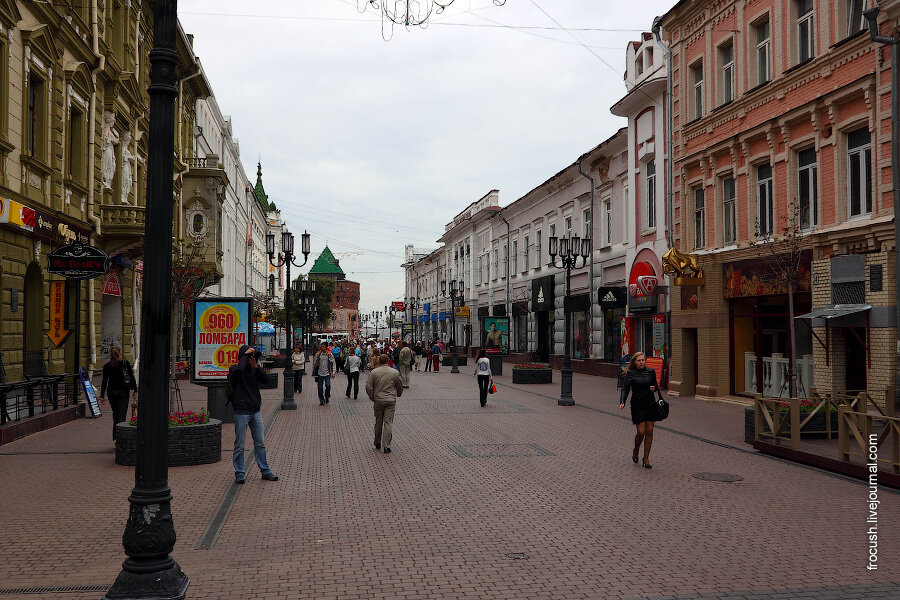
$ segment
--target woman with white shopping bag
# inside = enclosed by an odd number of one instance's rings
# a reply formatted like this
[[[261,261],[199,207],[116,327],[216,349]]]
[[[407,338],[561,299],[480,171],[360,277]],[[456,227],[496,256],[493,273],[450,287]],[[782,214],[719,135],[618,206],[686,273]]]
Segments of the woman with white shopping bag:
[[[476,363],[475,375],[477,379],[480,396],[480,404],[483,408],[486,404],[489,389],[492,384],[492,376],[490,362],[486,355],[485,349],[481,349],[478,354],[478,359]]]

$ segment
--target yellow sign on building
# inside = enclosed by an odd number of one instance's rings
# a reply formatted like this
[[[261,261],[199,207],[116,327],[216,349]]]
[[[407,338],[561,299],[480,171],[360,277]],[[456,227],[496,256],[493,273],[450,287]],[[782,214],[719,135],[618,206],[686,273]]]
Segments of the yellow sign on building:
[[[454,308],[454,317],[470,317],[470,308],[467,306],[459,306]]]

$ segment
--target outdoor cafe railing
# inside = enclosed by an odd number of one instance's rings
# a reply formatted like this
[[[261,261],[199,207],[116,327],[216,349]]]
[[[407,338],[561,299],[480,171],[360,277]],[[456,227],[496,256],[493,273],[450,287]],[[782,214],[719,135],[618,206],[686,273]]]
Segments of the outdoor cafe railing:
[[[6,383],[0,391],[0,425],[15,422],[77,404],[79,399],[79,382],[77,374],[63,376],[56,385],[48,385],[44,382],[35,380],[26,380]]]
[[[843,391],[819,392],[813,388],[811,398],[793,398],[787,399],[767,398],[757,395],[754,400],[755,410],[755,440],[779,446],[788,443],[793,450],[801,450],[804,434],[815,434],[830,439],[837,433],[839,460],[846,462],[861,457],[868,459],[871,447],[891,446],[887,455],[877,452],[879,464],[888,464],[893,473],[900,473],[900,420],[895,413],[893,388],[878,393],[866,391],[851,392]],[[861,452],[850,451],[858,446]]]

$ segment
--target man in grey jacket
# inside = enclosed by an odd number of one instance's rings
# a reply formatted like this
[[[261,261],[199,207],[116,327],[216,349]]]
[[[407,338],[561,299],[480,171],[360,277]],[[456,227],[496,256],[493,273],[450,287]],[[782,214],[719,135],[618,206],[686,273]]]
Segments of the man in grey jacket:
[[[380,358],[380,365],[371,372],[366,383],[366,393],[374,404],[375,424],[374,432],[375,436],[374,445],[376,449],[380,449],[384,443],[384,453],[391,453],[392,429],[393,419],[395,412],[396,399],[402,395],[403,389],[402,381],[399,373],[388,365],[390,358],[383,354]]]

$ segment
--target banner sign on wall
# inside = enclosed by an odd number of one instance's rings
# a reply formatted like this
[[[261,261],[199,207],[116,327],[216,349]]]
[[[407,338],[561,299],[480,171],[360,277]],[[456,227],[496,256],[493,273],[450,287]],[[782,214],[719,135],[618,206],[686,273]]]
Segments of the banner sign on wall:
[[[251,331],[252,298],[218,298],[213,300],[199,299],[193,301],[193,354],[191,382],[225,382],[229,367],[239,361],[239,350],[242,345],[250,345]]]
[[[454,308],[454,316],[457,318],[466,318],[470,316],[470,307],[466,306],[458,306]]]
[[[509,317],[482,317],[482,328],[483,326],[482,336],[484,340],[484,347],[486,354],[501,355],[509,355]]]

